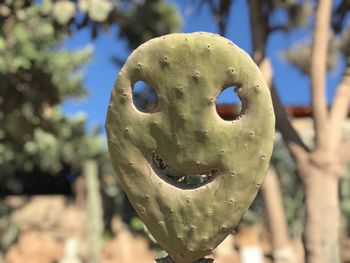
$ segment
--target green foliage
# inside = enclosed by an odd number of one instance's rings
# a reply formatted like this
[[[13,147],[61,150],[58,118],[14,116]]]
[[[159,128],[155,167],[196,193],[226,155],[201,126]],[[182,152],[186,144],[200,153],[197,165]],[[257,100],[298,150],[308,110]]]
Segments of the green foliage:
[[[124,14],[120,21],[120,35],[127,38],[131,49],[135,49],[141,44],[156,36],[164,35],[170,32],[174,32],[178,31],[181,25],[181,19],[177,12],[176,8],[162,0],[149,0],[147,1],[140,1],[140,3],[128,9]]]
[[[133,231],[137,232],[141,232],[144,231],[144,225],[142,221],[137,217],[133,217],[130,222],[130,227]]]
[[[130,48],[134,49],[141,44],[154,37],[159,36],[178,31],[182,23],[181,17],[176,7],[165,0],[143,0],[139,1],[117,0],[80,0],[76,1],[68,0],[44,0],[41,10],[47,16],[52,17],[55,22],[64,28],[71,30],[80,29],[86,27],[91,27],[92,37],[96,37],[102,28],[105,32],[110,26],[117,25],[119,30],[119,36],[127,40]]]
[[[16,192],[20,187],[16,181],[15,175],[27,174],[33,176],[38,172],[47,174],[47,176],[54,176],[58,175],[63,171],[77,175],[80,173],[84,160],[91,158],[101,161],[105,158],[107,158],[104,141],[102,137],[92,134],[85,133],[85,117],[81,116],[73,117],[65,117],[56,109],[54,109],[51,117],[45,121],[45,126],[33,126],[32,132],[25,132],[26,138],[18,141],[10,140],[12,134],[6,134],[4,142],[0,143],[0,168],[2,172],[1,180],[5,180],[7,183],[1,186],[2,190],[8,188],[12,191]],[[17,125],[9,116],[5,126],[6,132],[9,125]],[[17,135],[21,137],[21,123],[18,123],[17,130]]]
[[[165,1],[143,1],[81,0],[77,1],[63,0],[45,0],[41,1],[21,0],[4,0],[0,4],[0,120],[2,124],[0,128],[0,168],[2,172],[0,179],[0,191],[20,193],[23,189],[23,178],[33,178],[40,176],[40,180],[47,177],[77,176],[81,173],[82,165],[86,159],[98,160],[99,169],[103,175],[102,186],[106,196],[120,198],[120,193],[109,162],[104,141],[97,133],[86,133],[85,120],[82,116],[72,117],[63,116],[58,106],[67,99],[77,99],[86,97],[87,92],[83,84],[84,75],[82,70],[91,58],[93,49],[88,46],[75,52],[60,49],[60,45],[66,36],[83,28],[91,29],[92,35],[96,36],[99,31],[113,25],[117,25],[122,36],[132,46],[143,41],[147,38],[142,31],[133,30],[130,26],[131,21],[146,26],[148,31],[148,39],[156,34],[165,34],[178,29],[180,17],[176,9]],[[137,13],[148,14],[147,21],[142,20],[144,16]],[[130,30],[130,34],[122,30]]]
[[[20,231],[18,227],[10,220],[10,211],[9,207],[4,203],[6,202],[0,202],[0,262],[1,260],[1,252],[5,251],[16,241]]]
[[[107,0],[80,0],[78,3],[79,9],[83,12],[87,13],[90,18],[95,21],[99,22],[103,22],[107,19],[110,12],[112,8],[113,7],[111,2]]]
[[[73,173],[76,177],[80,172],[83,161],[88,158],[100,159],[106,157],[105,144],[101,137],[96,134],[87,134],[85,128],[85,118],[81,116],[76,118],[66,117],[60,113],[59,105],[67,98],[80,98],[86,95],[86,91],[82,83],[83,77],[81,70],[91,57],[93,48],[87,47],[75,52],[58,49],[65,33],[54,25],[53,17],[44,15],[40,6],[35,4],[26,4],[22,5],[7,5],[9,12],[1,16],[0,45],[0,103],[1,107],[0,118],[2,125],[0,131],[0,169],[2,173],[0,179],[2,191],[21,192],[21,185],[17,178],[25,174],[33,176],[40,173],[50,176]]]
[[[101,22],[106,21],[113,7],[113,3],[108,0],[80,0],[76,3],[75,1],[65,0],[58,1],[52,0],[43,0],[42,11],[45,15],[52,16],[60,25],[65,25],[72,21],[79,11],[83,14],[86,14],[92,21]]]

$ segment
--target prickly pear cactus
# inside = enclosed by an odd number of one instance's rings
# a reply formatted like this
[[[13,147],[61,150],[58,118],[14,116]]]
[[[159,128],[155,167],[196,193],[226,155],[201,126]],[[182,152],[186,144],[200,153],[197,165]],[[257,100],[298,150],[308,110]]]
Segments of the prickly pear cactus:
[[[225,38],[210,33],[194,33],[190,34],[172,34],[148,41],[133,52],[120,72],[113,90],[106,123],[110,154],[115,171],[136,211],[154,237],[175,262],[183,263],[192,262],[210,253],[234,228],[255,197],[267,168],[272,150],[274,131],[274,115],[269,91],[258,68],[246,53]],[[232,85],[236,86],[243,108],[241,117],[233,121],[225,121],[216,113],[215,100],[223,89]],[[159,100],[158,106],[151,112],[146,113],[138,111],[133,102],[133,86],[138,81],[142,81],[154,88]],[[200,175],[203,180],[199,180],[197,184],[183,184],[181,180],[173,180],[174,172],[179,178]],[[166,175],[168,170],[172,170],[173,176]]]

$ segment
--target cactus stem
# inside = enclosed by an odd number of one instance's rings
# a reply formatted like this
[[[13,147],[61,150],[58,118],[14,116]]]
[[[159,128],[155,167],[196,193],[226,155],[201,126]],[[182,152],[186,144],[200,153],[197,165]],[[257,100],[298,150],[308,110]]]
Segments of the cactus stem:
[[[179,263],[181,262],[176,262],[171,259],[170,256],[166,256],[168,257],[158,259],[157,258],[156,263]],[[214,259],[206,258],[203,258],[199,259],[192,263],[213,263],[214,261]]]
[[[113,166],[125,189],[131,202],[148,228],[160,245],[178,263],[189,263],[208,254],[214,248],[230,233],[250,204],[265,173],[272,150],[274,127],[274,118],[269,90],[258,68],[249,56],[230,41],[217,35],[200,32],[191,34],[174,34],[152,40],[142,47],[142,51],[136,50],[128,59],[123,68],[124,74],[118,76],[111,100],[106,125]],[[243,118],[234,122],[222,120],[215,111],[215,103],[218,96],[223,89],[230,86],[236,86],[235,91],[243,102],[242,111]],[[148,114],[141,113],[132,107],[133,95],[129,85],[142,81],[154,85],[160,107]],[[195,232],[189,228],[195,222]],[[228,213],[228,207],[235,212]],[[204,243],[203,236],[208,238]],[[146,197],[147,192],[152,198]],[[176,239],[178,234],[182,239]]]

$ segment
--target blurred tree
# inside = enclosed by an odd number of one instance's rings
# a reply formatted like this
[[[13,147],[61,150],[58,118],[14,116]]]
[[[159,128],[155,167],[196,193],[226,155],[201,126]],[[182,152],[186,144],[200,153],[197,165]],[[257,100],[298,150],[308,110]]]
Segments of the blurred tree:
[[[264,200],[264,203],[271,234],[273,249],[273,255],[274,263],[291,262],[297,262],[295,254],[290,246],[290,241],[286,216],[284,211],[282,194],[280,189],[279,182],[276,171],[271,166],[268,170],[261,188],[261,192]]]
[[[178,31],[182,23],[181,17],[174,5],[170,4],[165,0],[140,0],[136,1],[124,0],[43,0],[42,12],[46,15],[54,18],[56,25],[60,25],[66,29],[67,33],[72,33],[83,28],[90,28],[92,38],[96,38],[103,31],[108,32],[111,26],[117,26],[118,30],[118,37],[122,38],[127,41],[129,48],[132,50],[136,48],[141,44],[152,38]],[[116,55],[113,59],[119,64],[123,64],[125,58],[121,58]]]
[[[21,0],[5,0],[0,2],[0,120],[1,124],[0,131],[0,193],[70,193],[70,183],[81,173],[83,162],[88,159],[98,160],[100,170],[105,170],[100,174],[109,175],[113,172],[109,164],[104,139],[100,137],[98,129],[90,133],[85,132],[85,116],[67,117],[60,112],[60,103],[69,98],[82,98],[87,95],[83,82],[82,68],[90,59],[93,51],[91,47],[72,52],[60,49],[60,44],[65,37],[84,28],[91,30],[92,37],[97,37],[102,30],[107,31],[110,26],[118,26],[119,36],[126,40],[132,48],[153,37],[178,30],[181,20],[175,8],[163,0],[142,1],[80,0],[76,1],[62,0],[45,0],[41,1]],[[101,181],[106,194],[119,194],[111,175]]]
[[[347,116],[350,96],[350,54],[349,31],[346,25],[346,15],[350,10],[349,1],[338,1],[333,4],[331,0],[317,1],[306,0],[302,1],[291,0],[289,1],[269,0],[260,1],[248,0],[250,15],[253,50],[253,58],[260,67],[271,88],[277,122],[276,124],[296,164],[298,174],[304,186],[305,192],[306,217],[305,226],[305,241],[306,259],[307,263],[339,262],[339,204],[338,185],[349,155],[350,143],[348,139],[344,138],[342,126]],[[310,81],[315,139],[313,147],[306,146],[299,135],[293,127],[283,108],[276,91],[271,64],[266,54],[267,42],[272,33],[279,31],[287,31],[299,26],[309,25],[313,21],[312,39],[308,44],[286,52],[284,57],[311,77]],[[327,70],[337,63],[336,59],[339,55],[346,61],[343,75],[336,88],[336,92],[331,107],[327,108],[326,88],[325,81]],[[276,12],[284,12],[286,19],[281,23],[275,17]],[[329,35],[332,30],[332,24],[334,35]],[[339,48],[334,48],[334,44]]]
[[[94,134],[86,134],[84,124],[84,117],[79,117],[74,119],[66,117],[61,114],[58,105],[67,98],[77,98],[87,94],[82,84],[83,76],[78,70],[87,62],[92,53],[92,49],[88,47],[76,52],[63,51],[57,48],[64,36],[55,29],[53,18],[42,16],[40,6],[23,1],[9,1],[0,5],[0,80],[1,86],[0,93],[1,107],[0,118],[2,123],[0,145],[1,193],[33,193],[37,191],[46,192],[69,192],[69,181],[79,174],[81,161],[88,157],[93,158],[101,158],[105,153],[103,140]]]

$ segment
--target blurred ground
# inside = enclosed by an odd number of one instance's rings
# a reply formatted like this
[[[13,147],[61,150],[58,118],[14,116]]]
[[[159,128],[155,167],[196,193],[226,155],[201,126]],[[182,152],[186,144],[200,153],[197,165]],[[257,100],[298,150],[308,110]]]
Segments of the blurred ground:
[[[88,262],[89,256],[86,227],[87,218],[84,209],[78,207],[73,201],[62,196],[37,196],[32,198],[16,197],[9,197],[5,199],[5,204],[11,209],[10,219],[12,224],[20,229],[13,243],[3,255],[3,263],[80,263]],[[162,255],[155,245],[152,246],[145,236],[131,233],[128,227],[117,218],[113,223],[113,237],[106,237],[101,252],[100,263],[151,263],[156,258]],[[258,225],[241,227],[235,237],[229,236],[213,253],[216,263],[241,263],[239,251],[245,250],[258,251],[264,256],[264,263],[271,262],[271,248],[268,235]],[[345,256],[349,259],[350,241],[346,240]]]

